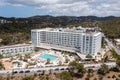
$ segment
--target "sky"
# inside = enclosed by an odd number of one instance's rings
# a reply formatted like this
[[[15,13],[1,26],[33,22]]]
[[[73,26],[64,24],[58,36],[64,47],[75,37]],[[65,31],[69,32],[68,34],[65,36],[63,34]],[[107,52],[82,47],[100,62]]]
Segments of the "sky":
[[[9,17],[28,17],[38,15],[44,15],[61,16],[91,16],[89,15],[94,16],[102,17],[107,16],[120,16],[120,0],[0,0],[0,16]]]

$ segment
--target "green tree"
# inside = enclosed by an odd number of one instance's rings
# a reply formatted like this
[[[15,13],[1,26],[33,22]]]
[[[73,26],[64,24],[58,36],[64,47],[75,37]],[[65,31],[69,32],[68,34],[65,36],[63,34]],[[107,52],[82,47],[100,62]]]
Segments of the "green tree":
[[[10,80],[10,75],[8,74],[6,78],[6,80]]]
[[[29,76],[22,79],[23,80],[34,80],[34,76]]]
[[[4,58],[3,57],[2,53],[1,55],[0,53],[0,59]]]
[[[120,69],[120,60],[117,60],[116,62],[117,66],[116,64],[116,69],[119,73]]]
[[[35,52],[38,52],[39,50],[39,48],[37,47],[35,47]]]
[[[71,74],[77,77],[83,77],[86,71],[83,65],[84,64],[79,63],[75,61],[71,62],[69,64],[70,67],[71,65],[72,69],[70,70]]]
[[[102,64],[100,69],[98,70],[98,74],[104,75],[109,72],[109,69],[107,65],[106,64]]]
[[[109,50],[111,51],[112,55],[116,60],[120,60],[120,55],[118,55],[114,49]]]
[[[7,45],[11,43],[12,41],[11,42],[11,37],[7,36],[8,37],[4,37],[2,42],[0,42],[4,45]]]
[[[89,54],[85,56],[87,57],[85,58],[91,58],[93,57]]]
[[[47,80],[46,77],[47,76],[42,76],[41,75],[40,80]]]
[[[117,60],[116,63],[119,68],[120,66],[120,60]]]
[[[88,77],[91,78],[89,77],[93,76],[93,74],[94,70],[92,69],[88,69],[87,73],[88,71]]]
[[[60,79],[63,80],[73,80],[71,75],[70,74],[70,73],[65,71],[65,72],[60,73]]]
[[[69,60],[65,55],[65,63],[68,63],[69,61]]]

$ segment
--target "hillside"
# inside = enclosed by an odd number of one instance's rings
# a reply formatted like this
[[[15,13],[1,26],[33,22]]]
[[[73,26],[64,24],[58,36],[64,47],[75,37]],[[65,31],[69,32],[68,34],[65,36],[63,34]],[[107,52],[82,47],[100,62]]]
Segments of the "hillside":
[[[105,17],[88,16],[74,17],[76,16],[59,16],[53,17],[55,16],[44,15],[46,16],[36,16],[25,18],[17,18],[11,17],[13,18],[0,17],[0,37],[1,41],[0,45],[6,45],[10,44],[21,43],[28,42],[30,39],[30,30],[33,29],[40,28],[51,27],[55,28],[56,27],[71,27],[75,26],[92,27],[96,27],[96,26],[101,28],[102,30],[108,37],[113,39],[114,38],[120,38],[120,18],[118,17],[111,16]]]

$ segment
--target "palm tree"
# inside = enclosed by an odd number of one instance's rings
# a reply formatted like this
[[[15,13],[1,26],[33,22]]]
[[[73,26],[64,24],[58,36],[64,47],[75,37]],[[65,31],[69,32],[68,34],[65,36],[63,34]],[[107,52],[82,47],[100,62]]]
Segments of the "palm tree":
[[[46,64],[50,64],[50,59],[47,59],[47,60]]]

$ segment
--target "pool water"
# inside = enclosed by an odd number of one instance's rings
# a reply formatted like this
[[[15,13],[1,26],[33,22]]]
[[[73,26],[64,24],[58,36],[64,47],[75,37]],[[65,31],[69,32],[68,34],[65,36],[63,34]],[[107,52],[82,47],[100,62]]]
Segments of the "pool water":
[[[55,59],[59,58],[53,55],[47,54],[42,54],[44,55],[40,55],[39,57],[47,60],[48,59],[50,59],[52,61],[57,60]]]

